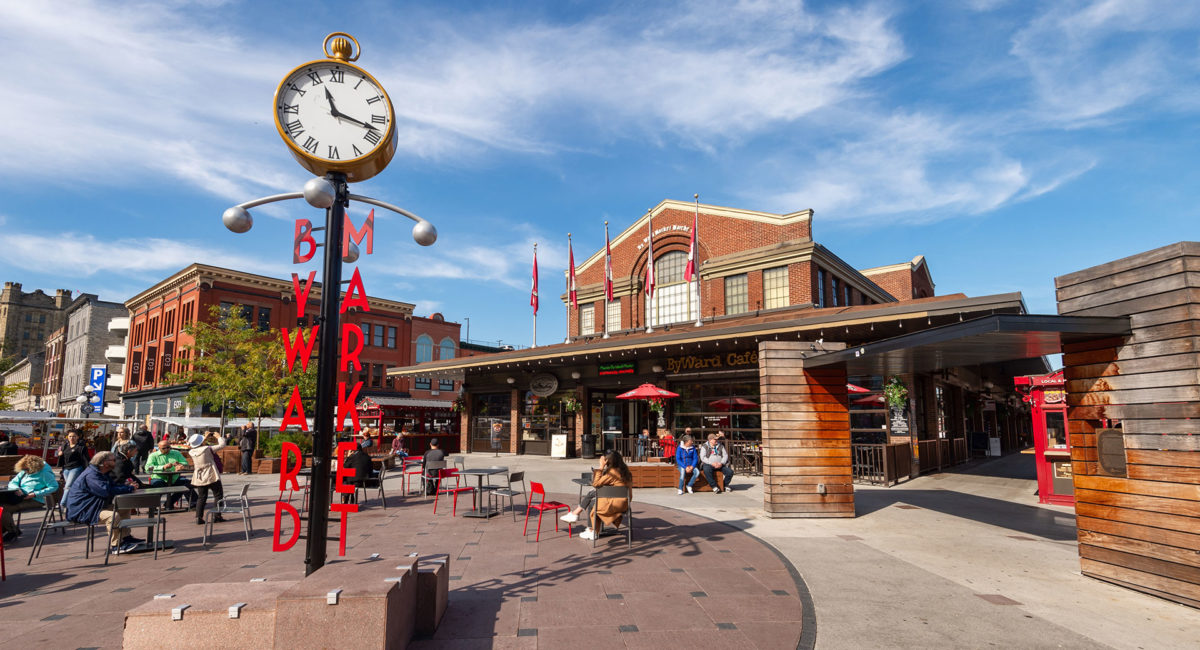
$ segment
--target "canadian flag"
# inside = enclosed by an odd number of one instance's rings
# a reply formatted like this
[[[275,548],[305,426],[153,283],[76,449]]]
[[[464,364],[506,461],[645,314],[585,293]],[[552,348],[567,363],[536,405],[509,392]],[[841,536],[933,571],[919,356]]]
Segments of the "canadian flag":
[[[655,286],[653,245],[652,238],[653,234],[652,223],[652,217],[648,215],[648,254],[646,272],[646,294],[648,298],[653,296]]]
[[[573,308],[578,309],[576,283],[576,276],[575,265],[573,255],[573,247],[569,238],[569,266],[568,289],[569,299]]]
[[[684,273],[684,280],[690,282],[697,276],[697,244],[698,222],[698,203],[697,203],[690,240],[687,261]]]
[[[607,221],[605,225],[606,239],[605,270],[605,294],[607,303],[613,301],[613,281],[611,257],[611,249]]]
[[[538,293],[538,266],[537,261],[536,246],[535,246],[533,259],[532,282],[531,296],[530,303],[533,309],[534,316],[536,316],[538,309],[539,302]]]

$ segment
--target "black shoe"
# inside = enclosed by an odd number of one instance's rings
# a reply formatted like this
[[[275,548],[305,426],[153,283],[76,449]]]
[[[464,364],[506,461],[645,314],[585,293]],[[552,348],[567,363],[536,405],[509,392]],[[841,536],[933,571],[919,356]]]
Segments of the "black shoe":
[[[144,543],[146,540],[132,536],[125,536],[122,540],[122,545],[127,544],[133,544]]]
[[[3,542],[8,543],[14,541],[20,534],[16,532],[5,532],[2,536]]]
[[[213,516],[213,521],[216,522],[225,522],[226,520],[219,514],[217,514]]]
[[[195,524],[200,525],[204,525],[205,522],[203,520],[197,519],[195,522]]]

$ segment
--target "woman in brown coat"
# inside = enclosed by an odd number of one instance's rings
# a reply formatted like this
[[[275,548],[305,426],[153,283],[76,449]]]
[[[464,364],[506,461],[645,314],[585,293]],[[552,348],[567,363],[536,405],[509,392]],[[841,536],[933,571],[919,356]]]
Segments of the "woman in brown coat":
[[[593,480],[593,487],[610,486],[623,486],[627,488],[627,496],[623,498],[597,498],[595,489],[582,497],[580,506],[560,518],[571,523],[579,520],[579,515],[586,511],[590,525],[579,537],[588,541],[595,538],[593,527],[598,528],[604,524],[619,525],[629,506],[629,500],[632,496],[632,474],[619,453],[611,449],[602,456],[600,469]]]

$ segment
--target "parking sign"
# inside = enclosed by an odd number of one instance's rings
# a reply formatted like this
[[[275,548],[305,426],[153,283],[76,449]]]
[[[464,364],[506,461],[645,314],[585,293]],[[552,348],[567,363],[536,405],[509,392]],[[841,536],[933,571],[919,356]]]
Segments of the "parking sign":
[[[107,380],[107,366],[102,364],[91,365],[89,386],[94,394],[91,403],[95,413],[102,413],[104,406],[104,397]]]

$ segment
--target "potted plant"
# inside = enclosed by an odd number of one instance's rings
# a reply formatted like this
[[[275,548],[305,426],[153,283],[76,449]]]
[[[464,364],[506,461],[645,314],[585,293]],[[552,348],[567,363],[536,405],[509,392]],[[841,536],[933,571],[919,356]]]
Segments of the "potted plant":
[[[661,398],[650,398],[648,401],[648,406],[650,411],[657,414],[663,412],[664,408],[664,400]]]
[[[562,406],[564,411],[573,414],[578,413],[581,408],[580,400],[575,395],[571,394],[566,396],[562,400]]]
[[[463,412],[466,407],[465,398],[461,394],[455,398],[450,407],[452,412],[457,414]]]
[[[907,404],[908,396],[908,391],[904,384],[898,376],[894,375],[888,379],[884,386],[883,391],[885,399],[888,405],[892,407],[903,407]]]

